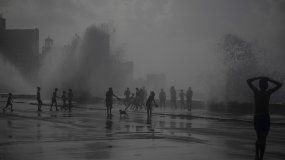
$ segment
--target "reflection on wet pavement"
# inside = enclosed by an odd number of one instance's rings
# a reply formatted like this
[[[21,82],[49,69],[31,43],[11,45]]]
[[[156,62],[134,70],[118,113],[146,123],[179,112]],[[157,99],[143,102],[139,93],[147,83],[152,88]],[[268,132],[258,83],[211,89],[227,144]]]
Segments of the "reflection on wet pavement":
[[[33,160],[42,159],[125,159],[181,159],[253,159],[253,146],[255,139],[255,134],[251,124],[242,122],[232,121],[224,121],[195,118],[188,116],[154,114],[151,118],[147,118],[146,113],[140,112],[130,112],[128,117],[120,117],[115,109],[113,117],[106,117],[104,109],[84,109],[83,107],[74,109],[72,113],[66,112],[51,112],[47,111],[40,113],[33,111],[33,108],[23,103],[14,113],[0,114],[0,160],[21,159]],[[268,141],[269,146],[265,156],[269,159],[284,159],[285,140],[284,137],[285,129],[281,126],[273,126]]]

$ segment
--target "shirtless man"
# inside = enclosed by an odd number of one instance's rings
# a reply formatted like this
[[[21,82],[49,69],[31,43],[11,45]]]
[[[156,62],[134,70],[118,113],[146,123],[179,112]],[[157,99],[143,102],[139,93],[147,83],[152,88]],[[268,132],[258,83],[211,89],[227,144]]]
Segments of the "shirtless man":
[[[268,133],[270,129],[270,122],[269,107],[269,103],[271,94],[279,89],[282,85],[279,81],[272,80],[267,77],[253,77],[255,78],[248,79],[247,82],[249,86],[254,93],[255,106],[254,121],[254,127],[257,135],[257,139],[255,144],[256,150],[255,160],[263,160],[266,144],[266,140]],[[275,85],[273,88],[268,89],[268,82],[270,82]],[[259,80],[259,88],[258,88],[252,83],[257,80]]]

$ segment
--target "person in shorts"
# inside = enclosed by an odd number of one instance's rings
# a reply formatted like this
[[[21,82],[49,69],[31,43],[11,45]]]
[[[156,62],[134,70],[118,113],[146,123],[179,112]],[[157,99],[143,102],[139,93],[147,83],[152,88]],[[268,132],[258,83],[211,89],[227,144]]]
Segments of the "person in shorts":
[[[263,158],[266,146],[266,139],[270,129],[270,124],[269,103],[271,94],[278,90],[282,85],[280,82],[270,79],[267,77],[253,77],[255,78],[248,79],[247,82],[249,86],[254,93],[255,106],[254,119],[254,127],[257,135],[257,139],[255,145],[256,152],[255,153],[255,159],[258,160],[263,160]],[[257,80],[259,80],[259,88],[258,88],[252,83]],[[275,85],[273,88],[268,89],[269,87],[268,81]]]

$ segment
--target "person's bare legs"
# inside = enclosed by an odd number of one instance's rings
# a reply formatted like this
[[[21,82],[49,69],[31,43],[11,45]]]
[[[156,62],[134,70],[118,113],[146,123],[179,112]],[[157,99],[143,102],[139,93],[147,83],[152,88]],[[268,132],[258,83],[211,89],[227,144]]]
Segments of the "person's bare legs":
[[[265,151],[266,147],[266,143],[267,135],[269,133],[262,133],[260,136],[260,142],[259,140],[260,150],[260,157],[259,155],[260,160],[263,160],[263,158]]]

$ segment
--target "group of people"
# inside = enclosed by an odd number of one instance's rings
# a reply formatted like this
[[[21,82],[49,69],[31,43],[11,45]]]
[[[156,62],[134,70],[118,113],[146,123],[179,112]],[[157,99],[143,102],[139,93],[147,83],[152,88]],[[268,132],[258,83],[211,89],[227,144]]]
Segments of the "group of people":
[[[127,88],[124,92],[124,97],[125,95],[124,103],[126,107],[127,105],[126,109],[130,108],[136,110],[142,109],[143,107],[141,106],[145,106],[146,108],[147,96],[147,92],[144,86],[141,88],[136,88],[136,90],[135,95],[133,92],[132,94],[129,88]],[[186,92],[186,93],[181,89],[179,94],[180,100],[180,105],[181,109],[184,109],[185,105],[185,103],[187,108],[190,112],[191,110],[193,92],[190,86]],[[177,98],[177,94],[175,89],[173,85],[170,89],[170,105],[172,109],[177,109],[177,102],[176,104]],[[159,93],[159,105],[161,108],[165,108],[166,104],[166,94],[164,90],[162,88]],[[186,98],[186,104],[185,102],[185,97]]]
[[[128,87],[124,93],[125,96],[124,101],[124,105],[126,106],[125,110],[126,110],[130,107],[134,107],[134,109],[139,110],[137,109],[142,109],[142,106],[146,106],[144,107],[146,108],[148,117],[150,117],[152,113],[152,108],[153,102],[157,108],[158,106],[155,101],[155,93],[152,91],[151,91],[149,96],[145,102],[145,97],[147,96],[145,88],[144,87],[140,89],[138,88],[136,88],[136,94],[135,96],[133,92],[131,97],[131,93]],[[111,88],[109,88],[109,89],[106,93],[105,103],[107,108],[107,115],[108,117],[112,116],[113,98],[114,97],[118,99],[119,100],[121,100],[118,96],[113,93],[113,89]]]
[[[266,146],[266,141],[270,128],[270,124],[269,103],[271,94],[278,90],[282,85],[282,83],[271,79],[267,77],[253,77],[255,78],[248,79],[247,83],[254,93],[255,106],[254,119],[253,118],[254,124],[254,128],[256,132],[257,138],[255,145],[255,160],[263,160],[263,158]],[[136,88],[136,95],[132,94],[132,97],[128,87],[124,93],[125,97],[124,103],[127,106],[126,109],[131,106],[129,105],[135,106],[144,105],[144,97],[146,92],[143,94],[138,93],[142,90]],[[185,103],[185,96],[186,98],[186,103],[188,110],[191,110],[191,107],[193,92],[190,86],[185,94],[183,90],[180,90],[179,96],[180,98],[180,103],[182,107]],[[145,104],[147,111],[147,116],[150,117],[152,113],[152,105],[158,106],[155,101],[155,94],[152,90]],[[108,115],[111,115],[112,101],[112,97],[114,96],[120,99],[114,94],[111,87],[106,94],[106,100]],[[171,108],[177,108],[176,99],[177,99],[177,95],[174,85],[170,89],[170,104]],[[165,107],[166,101],[166,94],[162,88],[159,94],[159,103],[161,107]],[[259,87],[256,87],[253,82],[259,80]],[[269,89],[269,82],[276,86]]]
[[[126,111],[128,108],[136,110],[142,110],[144,106],[145,107],[146,107],[147,93],[147,89],[146,91],[145,87],[141,87],[143,88],[136,88],[136,89],[135,93],[131,93],[130,89],[128,87],[124,92],[124,97],[125,95],[124,104],[126,106],[126,110],[125,108]]]
[[[71,111],[72,106],[73,94],[72,89],[70,89],[69,87],[68,92],[66,96],[66,91],[63,90],[62,93],[61,97],[59,97],[57,96],[58,88],[55,88],[53,93],[52,94],[52,101],[50,107],[50,111],[52,111],[52,107],[55,106],[56,110],[57,111],[58,111],[58,107],[57,98],[61,98],[62,100],[61,110],[65,110],[66,112],[66,110]],[[38,111],[42,111],[41,110],[40,106],[41,108],[42,102],[40,96],[40,87],[38,87],[37,97],[38,105]]]
[[[185,103],[186,105],[186,107],[190,112],[192,107],[192,102],[193,92],[191,87],[189,87],[186,92],[186,94],[182,88],[179,93],[180,103],[180,108],[183,109],[185,108]],[[178,108],[177,105],[177,94],[176,90],[174,86],[171,86],[170,91],[170,106],[172,109],[176,109]],[[163,93],[163,90],[161,91],[162,95],[161,97],[165,97],[165,93]],[[185,101],[185,97],[186,99],[186,104]],[[166,98],[162,99],[165,100],[165,99]],[[164,103],[165,105],[165,102]]]
[[[280,82],[271,79],[267,77],[253,77],[255,78],[248,79],[247,83],[254,93],[255,106],[254,119],[254,127],[257,135],[257,139],[255,144],[256,150],[256,160],[262,160],[265,150],[266,143],[266,139],[270,129],[270,124],[269,103],[271,94],[278,90],[282,85]],[[136,109],[142,109],[142,106],[146,106],[147,116],[151,117],[152,113],[152,109],[153,103],[156,107],[158,106],[155,100],[155,94],[152,90],[147,98],[147,92],[145,88],[136,88],[136,92],[131,94],[131,93],[128,87],[124,93],[125,97],[124,99],[124,103],[126,106],[125,111],[130,107],[134,107]],[[72,90],[68,89],[67,96],[65,91],[62,92],[62,96],[60,97],[57,96],[58,89],[56,87],[52,95],[52,101],[50,107],[50,111],[52,111],[52,107],[55,106],[57,112],[58,108],[57,98],[62,98],[62,104],[61,109],[71,111],[73,95]],[[185,104],[185,96],[186,98],[186,103],[188,110],[191,110],[191,107],[193,92],[190,86],[185,94],[182,89],[179,94],[181,106]],[[106,93],[106,97],[105,101],[107,109],[107,115],[110,116],[112,115],[113,96],[120,100],[120,98],[114,94],[112,88],[108,88],[110,89]],[[170,104],[171,108],[177,108],[176,102],[177,94],[174,85],[170,89]],[[159,94],[159,105],[164,108],[166,104],[166,94],[162,88]],[[4,113],[10,105],[12,113],[14,111],[13,106],[13,101],[12,94],[9,92],[6,105],[3,109]],[[41,97],[41,88],[37,86],[37,93],[38,111],[42,111],[41,107],[43,103]],[[253,82],[259,80],[259,87],[256,87]],[[270,82],[275,86],[269,89],[269,86],[268,82]]]
[[[52,94],[52,98],[50,107],[50,111],[54,110],[52,108],[54,105],[57,112],[58,111],[58,107],[57,98],[61,98],[62,100],[61,110],[70,111],[71,111],[72,106],[73,94],[72,89],[70,89],[69,87],[68,92],[66,96],[66,91],[62,91],[62,93],[61,97],[59,97],[57,96],[58,88],[55,88]],[[2,109],[4,113],[9,106],[10,108],[12,113],[14,111],[13,106],[13,100],[12,93],[9,93],[8,96],[6,104],[6,106]],[[42,106],[43,104],[41,96],[41,88],[39,87],[37,87],[37,92],[36,97],[37,101],[38,111],[41,112],[42,110]]]
[[[149,117],[150,116],[152,112],[152,108],[153,102],[157,107],[160,106],[161,108],[165,109],[166,105],[166,94],[164,90],[162,89],[160,90],[158,98],[159,98],[159,105],[155,102],[155,92],[151,91],[148,97],[147,92],[147,91],[145,87],[141,87],[143,88],[137,88],[135,89],[135,93],[131,93],[130,89],[128,87],[124,92],[124,96],[123,103],[126,107],[125,110],[131,109],[136,111],[141,110],[144,108],[147,112]],[[186,105],[188,110],[191,111],[192,100],[193,92],[191,88],[190,86],[186,92],[185,94],[182,88],[179,95],[180,99],[181,109]],[[107,110],[107,114],[108,116],[112,115],[111,113],[113,102],[113,97],[115,97],[119,100],[121,99],[113,93],[113,89],[109,87],[109,89],[106,93],[105,103],[106,103]],[[170,103],[171,109],[177,109],[176,100],[177,100],[176,91],[173,85],[170,89]],[[186,98],[186,104],[185,102],[185,96]]]

